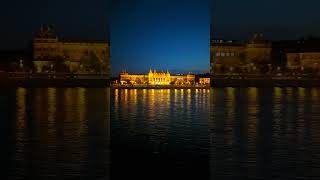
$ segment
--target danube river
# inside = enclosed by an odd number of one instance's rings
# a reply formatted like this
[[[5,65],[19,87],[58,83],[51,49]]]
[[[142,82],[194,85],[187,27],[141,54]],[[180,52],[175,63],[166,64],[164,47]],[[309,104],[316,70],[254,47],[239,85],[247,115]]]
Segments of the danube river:
[[[167,90],[163,89],[130,89],[50,88],[30,89],[18,88],[1,91],[0,100],[0,139],[2,171],[0,179],[124,179],[128,177],[143,179],[169,179],[174,177],[179,179],[320,179],[320,88],[236,88],[192,89]]]

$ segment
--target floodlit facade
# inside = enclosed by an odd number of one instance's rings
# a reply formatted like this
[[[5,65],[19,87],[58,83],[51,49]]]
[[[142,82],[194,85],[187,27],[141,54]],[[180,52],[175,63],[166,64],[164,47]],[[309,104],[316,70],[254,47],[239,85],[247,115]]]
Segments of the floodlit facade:
[[[220,40],[216,40],[211,37],[210,54],[210,59],[211,73],[227,73],[237,71],[248,72],[253,71],[259,68],[259,66],[263,64],[267,64],[271,62],[272,44],[264,38],[263,34],[259,33],[255,33],[252,37],[248,42],[240,42]]]
[[[297,70],[312,69],[319,70],[320,68],[320,52],[300,52],[298,53],[287,53],[287,68],[290,70]]]
[[[37,72],[56,71],[80,72],[93,73],[98,73],[109,74],[110,70],[110,49],[109,42],[105,41],[92,41],[70,40],[59,39],[58,37],[50,27],[46,26],[42,26],[37,34],[33,40],[33,63]]]
[[[157,72],[156,70],[152,71],[151,68],[148,74],[130,74],[126,72],[122,72],[120,75],[120,82],[123,86],[124,84],[143,85],[189,85],[194,84],[195,80],[195,75],[190,74],[184,75],[172,75],[168,72],[170,71],[164,72]]]
[[[210,78],[199,78],[199,84],[202,85],[210,85]]]

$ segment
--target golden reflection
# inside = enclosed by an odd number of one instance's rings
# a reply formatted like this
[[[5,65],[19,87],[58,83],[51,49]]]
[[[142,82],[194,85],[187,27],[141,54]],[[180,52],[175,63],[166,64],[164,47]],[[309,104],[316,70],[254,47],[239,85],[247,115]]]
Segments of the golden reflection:
[[[235,88],[226,88],[226,111],[227,113],[225,121],[225,127],[224,127],[227,132],[228,132],[226,136],[226,140],[228,145],[231,145],[233,141],[233,129],[235,118],[235,111],[236,107],[235,102]]]
[[[54,129],[54,126],[56,118],[56,88],[48,88],[48,128],[50,129]]]
[[[168,113],[170,109],[170,104],[172,103],[171,98],[171,96],[172,94],[170,89],[167,89],[167,94],[166,92],[167,97],[167,101],[166,106]]]
[[[314,97],[319,97],[319,89],[317,88],[312,88],[311,91],[311,96]]]
[[[119,94],[119,90],[117,89],[115,89],[114,104],[115,113],[116,112],[118,112],[119,100],[119,96],[120,98]]]
[[[115,96],[118,97],[119,95],[119,89],[115,89]]]
[[[80,127],[79,128],[79,134],[81,134],[85,131],[86,125],[86,116],[87,110],[86,103],[87,105],[86,98],[86,89],[84,88],[78,88],[77,91],[78,91],[77,96],[78,94],[77,100],[78,98],[78,105],[77,105],[79,120],[80,124],[79,122]]]
[[[274,106],[273,111],[273,121],[274,131],[273,135],[275,136],[273,138],[276,142],[279,139],[280,135],[280,128],[281,130],[280,120],[282,119],[281,104],[281,98],[283,94],[282,95],[283,91],[282,88],[276,87],[275,87],[273,91],[273,102]]]
[[[178,90],[176,89],[174,89],[174,103],[177,103],[178,99]]]
[[[26,96],[27,90],[24,88],[18,88],[16,91],[16,97],[17,107],[16,111],[17,109],[16,115],[17,113],[17,119],[16,126],[17,130],[24,130],[25,126],[26,108]],[[16,137],[20,140],[21,140],[19,136]]]
[[[127,100],[128,96],[128,89],[125,89],[124,92],[124,96],[125,104],[127,104],[128,98]]]
[[[25,122],[26,112],[26,94],[27,92],[25,88],[18,88],[16,91],[16,107],[17,105],[16,112],[17,110],[16,115],[16,138],[15,142],[17,142],[16,146],[15,149],[16,147],[15,153],[16,151],[15,157],[16,155],[15,159],[20,160],[23,158],[23,153],[25,153],[24,144],[26,136],[25,131],[26,126]]]
[[[132,90],[132,95],[130,92],[130,97],[131,95],[130,99],[131,101],[134,105],[134,107],[137,103],[137,89],[133,89],[135,90]]]
[[[230,88],[226,88],[227,92],[227,96],[228,100],[232,101],[233,102],[235,98],[235,88],[234,88],[228,87]]]
[[[248,91],[248,128],[248,151],[252,153],[250,153],[248,154],[248,158],[251,159],[255,159],[256,157],[256,153],[257,133],[257,129],[259,121],[258,117],[259,105],[257,98],[258,96],[258,92],[257,88],[249,88]],[[255,171],[254,167],[253,167],[252,172],[256,172]]]
[[[274,94],[275,98],[280,98],[282,95],[282,90],[283,92],[282,88],[276,87],[274,89]]]
[[[248,90],[249,98],[254,99],[258,98],[257,97],[257,88],[249,88]]]
[[[148,104],[150,112],[150,119],[153,120],[155,119],[156,115],[158,112],[157,113],[156,102],[156,98],[155,91],[153,88],[151,91],[151,94],[148,99],[149,99]]]
[[[194,103],[198,104],[198,100],[200,99],[199,94],[199,90],[197,88],[195,91],[195,95],[196,99],[195,97],[196,102]]]
[[[306,94],[305,88],[299,87],[298,89],[298,93],[299,97],[305,97],[306,96],[305,92]]]
[[[183,102],[184,98],[184,89],[180,89],[180,101]],[[182,104],[182,103],[181,102],[181,104]]]
[[[187,98],[186,96],[187,100],[187,112],[191,114],[191,99],[192,99],[191,95],[191,91],[189,88],[187,91]]]
[[[306,89],[304,88],[299,87],[298,90],[298,95],[297,99],[298,103],[297,102],[298,110],[298,116],[296,124],[290,124],[293,126],[290,128],[297,128],[299,132],[299,133],[295,135],[297,135],[298,141],[302,143],[304,141],[306,126],[306,120],[304,117],[306,116],[307,112],[306,107],[305,109],[306,103],[305,105],[306,95]]]
[[[256,126],[257,119],[256,118],[258,111],[258,107],[259,105],[257,101],[257,88],[249,88],[248,91],[248,112],[250,116],[253,116],[252,122],[255,124],[252,124]]]

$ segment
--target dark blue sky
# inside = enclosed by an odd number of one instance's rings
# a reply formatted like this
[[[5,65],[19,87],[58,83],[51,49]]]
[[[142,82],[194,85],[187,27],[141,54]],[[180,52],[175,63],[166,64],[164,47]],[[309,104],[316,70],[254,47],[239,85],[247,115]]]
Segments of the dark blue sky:
[[[0,19],[1,23],[0,34],[0,49],[7,49],[24,48],[37,30],[41,24],[54,24],[60,36],[67,38],[92,39],[106,39],[108,16],[111,21],[111,29],[112,57],[111,61],[113,76],[124,68],[130,72],[146,72],[150,67],[162,70],[168,69],[177,72],[209,72],[209,36],[211,0],[112,0],[94,0],[90,1],[84,0],[57,0],[53,1],[30,0],[26,1],[18,0],[2,2],[0,9]],[[248,38],[251,32],[263,32],[271,40],[285,39],[294,39],[309,35],[320,35],[320,14],[317,9],[320,5],[319,0],[308,0],[304,1],[296,0],[219,0],[214,3],[214,12],[217,35],[221,38],[244,40]]]
[[[148,0],[128,1],[120,0],[114,5],[111,30],[112,34],[112,57],[118,60],[120,63],[113,63],[113,67],[117,70],[125,69],[130,72],[139,72],[148,71],[150,67],[153,68],[178,72],[186,72],[190,71],[199,72],[205,72],[209,70],[209,51],[210,19],[210,6],[209,1],[196,1],[186,0],[182,3],[176,0]]]

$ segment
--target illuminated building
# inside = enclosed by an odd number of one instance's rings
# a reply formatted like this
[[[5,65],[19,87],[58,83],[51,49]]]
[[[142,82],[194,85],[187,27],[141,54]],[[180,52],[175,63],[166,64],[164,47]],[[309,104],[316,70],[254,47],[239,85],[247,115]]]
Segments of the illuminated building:
[[[259,33],[254,33],[251,39],[247,42],[239,42],[233,41],[217,40],[213,38],[213,33],[211,33],[210,54],[210,59],[211,73],[227,73],[240,71],[245,72],[253,72],[259,69],[261,65],[271,63],[272,48],[272,44],[264,38],[263,34]]]
[[[125,84],[149,85],[174,85],[172,84],[179,85],[188,85],[194,84],[195,80],[195,75],[190,74],[184,75],[172,75],[168,72],[170,71],[164,72],[157,72],[156,70],[152,71],[151,68],[148,74],[130,74],[126,72],[122,72],[120,75],[120,82],[122,85]]]
[[[297,70],[312,69],[319,70],[320,68],[320,52],[300,52],[298,53],[287,53],[287,68],[290,70]]]
[[[210,78],[199,78],[199,84],[202,85],[210,85]]]
[[[71,40],[67,40],[59,39],[55,33],[50,27],[46,26],[42,26],[37,34],[33,40],[33,63],[35,67],[37,72],[57,71],[61,71],[95,73],[103,73],[108,75],[110,70],[110,49],[109,42],[105,41],[91,41]]]

